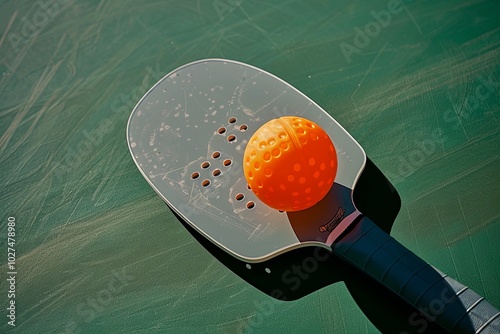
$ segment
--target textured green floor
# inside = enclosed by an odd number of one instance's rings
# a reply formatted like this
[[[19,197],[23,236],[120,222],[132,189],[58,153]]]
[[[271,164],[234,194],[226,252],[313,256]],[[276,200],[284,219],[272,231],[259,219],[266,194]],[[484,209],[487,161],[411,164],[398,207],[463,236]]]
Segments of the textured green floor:
[[[125,135],[127,117],[142,94],[163,75],[186,62],[209,57],[231,58],[260,67],[291,83],[326,109],[361,143],[370,158],[387,174],[400,193],[404,204],[392,231],[395,237],[420,256],[489,299],[491,303],[500,309],[499,213],[500,9],[499,1],[404,1],[399,13],[392,14],[387,24],[346,57],[341,48],[355,47],[355,30],[376,21],[371,13],[387,9],[392,1],[254,1],[250,0],[164,1],[22,1],[1,1],[0,10],[0,206],[1,213],[0,298],[2,310],[0,332],[39,333],[157,332],[162,333],[237,333],[253,322],[253,333],[377,333],[376,328],[366,319],[342,284],[333,285],[296,302],[273,304],[273,312],[263,316],[258,306],[271,300],[242,281],[210,256],[175,219],[138,172],[128,152]],[[7,326],[6,242],[8,215],[17,218],[17,327]],[[41,5],[52,6],[50,16]]]

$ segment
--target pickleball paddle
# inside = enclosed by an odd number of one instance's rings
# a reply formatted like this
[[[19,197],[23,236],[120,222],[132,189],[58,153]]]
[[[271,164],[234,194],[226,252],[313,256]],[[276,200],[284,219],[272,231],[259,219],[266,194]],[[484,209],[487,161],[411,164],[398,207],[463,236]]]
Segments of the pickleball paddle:
[[[387,233],[399,209],[400,202],[395,190],[367,158],[361,146],[325,111],[301,92],[275,76],[252,66],[229,60],[208,59],[187,64],[168,74],[146,93],[133,110],[127,128],[127,140],[132,156],[143,176],[179,219],[203,245],[248,282],[275,298],[289,300],[298,298],[332,282],[318,280],[316,274],[325,270],[322,264],[331,263],[332,254],[371,277],[424,313],[447,331],[461,333],[498,333],[500,329],[500,316],[498,311],[482,297],[429,265],[399,243]],[[273,208],[262,200],[265,189],[257,196],[244,174],[244,153],[254,133],[268,122],[288,116],[303,118],[321,127],[335,146],[336,172],[325,197],[305,209],[284,211]],[[375,207],[364,200],[369,192],[356,190],[369,173],[378,175],[379,193],[388,195],[386,200],[378,198],[387,206]],[[320,176],[315,182],[328,183],[328,176]],[[268,142],[270,153],[275,144]],[[308,200],[299,194],[298,199]]]

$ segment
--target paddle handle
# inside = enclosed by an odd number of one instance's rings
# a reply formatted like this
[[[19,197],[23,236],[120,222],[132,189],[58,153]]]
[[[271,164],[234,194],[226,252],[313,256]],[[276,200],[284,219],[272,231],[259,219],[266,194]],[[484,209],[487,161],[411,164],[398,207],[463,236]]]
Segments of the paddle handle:
[[[500,312],[486,300],[475,292],[429,265],[382,230],[367,217],[363,217],[354,227],[351,231],[334,243],[332,247],[336,255],[366,273],[398,295],[420,311],[410,316],[408,321],[419,332],[423,332],[427,326],[428,321],[434,321],[451,333],[500,333]]]

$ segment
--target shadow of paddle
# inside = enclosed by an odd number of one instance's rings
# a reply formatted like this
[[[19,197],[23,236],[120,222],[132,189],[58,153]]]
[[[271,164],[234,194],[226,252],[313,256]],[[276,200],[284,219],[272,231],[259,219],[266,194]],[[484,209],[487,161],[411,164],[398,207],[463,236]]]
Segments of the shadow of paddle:
[[[305,247],[293,250],[261,263],[253,263],[249,266],[243,261],[237,259],[215,245],[200,234],[173,211],[172,212],[198,242],[217,259],[242,279],[271,297],[284,301],[296,300],[336,282],[343,281],[357,304],[370,321],[383,333],[447,333],[433,321],[434,314],[430,312],[428,317],[372,278],[356,269],[322,247]],[[396,191],[385,177],[371,161],[367,159],[367,165],[356,186],[353,196],[357,208],[366,215],[385,232],[389,234],[400,207],[400,198]],[[427,292],[440,291],[449,287],[442,283],[436,283],[435,287],[428,287]],[[428,305],[437,308],[442,297],[438,294],[435,299],[435,305]],[[465,310],[464,306],[455,301],[453,307]],[[468,327],[465,323],[464,328]]]

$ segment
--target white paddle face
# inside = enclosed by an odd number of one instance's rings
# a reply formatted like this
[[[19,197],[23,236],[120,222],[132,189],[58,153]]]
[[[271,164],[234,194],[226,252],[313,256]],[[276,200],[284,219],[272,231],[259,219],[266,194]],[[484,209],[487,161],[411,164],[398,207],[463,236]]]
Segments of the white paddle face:
[[[149,90],[133,110],[128,123],[127,138],[130,151],[141,173],[164,201],[188,223],[214,243],[239,259],[250,262],[260,262],[294,248],[314,244],[326,247],[327,235],[306,240],[297,236],[288,215],[266,206],[248,189],[242,168],[243,155],[247,141],[260,126],[272,119],[288,115],[297,115],[314,121],[328,133],[337,149],[338,169],[334,187],[347,189],[350,194],[360,173],[364,167],[366,157],[360,145],[325,111],[306,96],[282,80],[260,69],[242,63],[226,60],[210,59],[187,64],[168,74]],[[343,218],[355,210],[350,197]]]

